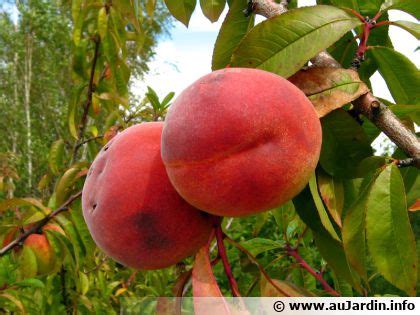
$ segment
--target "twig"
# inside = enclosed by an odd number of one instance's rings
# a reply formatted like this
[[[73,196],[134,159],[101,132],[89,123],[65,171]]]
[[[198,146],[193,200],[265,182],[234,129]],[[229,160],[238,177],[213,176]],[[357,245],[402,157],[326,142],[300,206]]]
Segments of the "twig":
[[[104,137],[103,135],[99,135],[99,136],[89,138],[82,141],[76,144],[76,149],[77,151],[79,147],[89,142],[94,141],[98,139],[100,139]]]
[[[329,293],[334,296],[340,296],[340,294],[331,287],[323,278],[321,273],[315,271],[299,254],[296,248],[292,248],[290,245],[286,245],[286,250],[288,255],[295,258],[299,265],[306,270],[321,284],[325,291]]]
[[[78,192],[78,193],[72,196],[66,201],[58,208],[54,211],[50,213],[29,229],[27,230],[17,238],[7,245],[0,250],[0,257],[4,256],[7,252],[17,246],[22,245],[24,240],[30,235],[36,233],[47,223],[53,218],[60,213],[67,210],[70,205],[77,199],[81,196],[82,192]]]
[[[290,295],[280,288],[270,277],[266,271],[258,262],[258,261],[254,255],[241,245],[229,237],[225,234],[224,235],[225,240],[232,244],[234,246],[247,255],[251,262],[255,264],[259,270],[269,283],[279,292],[284,296],[286,297],[290,297]]]
[[[128,288],[131,284],[135,278],[138,272],[138,270],[135,270],[129,277],[126,282],[124,282],[122,286],[125,288]]]
[[[78,134],[78,138],[73,149],[72,162],[71,164],[73,164],[76,158],[78,150],[80,147],[79,143],[83,142],[83,137],[86,127],[89,110],[92,103],[92,99],[95,87],[94,80],[95,72],[97,61],[99,57],[99,49],[101,40],[99,36],[94,36],[93,40],[95,44],[95,49],[91,67],[90,76],[88,87],[87,95],[87,99],[84,105],[84,109],[83,113],[79,127]]]
[[[413,165],[420,169],[420,142],[416,135],[411,131],[382,103],[371,93],[369,92],[361,96],[353,102],[355,109],[366,117],[382,131],[400,148],[410,157],[414,159]],[[287,12],[287,6],[283,2],[278,4],[271,0],[253,0],[254,13],[259,14],[267,18],[270,18]],[[328,52],[324,51],[311,59],[312,64],[317,67],[323,66],[330,67],[341,68],[341,66]],[[381,16],[380,12],[372,19],[375,21]]]
[[[215,232],[218,249],[218,252],[221,259],[224,267],[225,273],[227,277],[231,288],[232,294],[235,297],[240,297],[241,295],[237,284],[232,272],[231,267],[229,263],[224,244],[223,238],[223,234],[220,223],[219,225],[215,227]]]

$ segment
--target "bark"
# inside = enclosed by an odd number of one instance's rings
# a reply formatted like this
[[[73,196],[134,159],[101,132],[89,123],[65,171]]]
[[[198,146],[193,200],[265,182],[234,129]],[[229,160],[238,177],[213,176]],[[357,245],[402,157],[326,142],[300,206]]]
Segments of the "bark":
[[[28,188],[32,190],[32,180],[33,172],[32,159],[33,151],[32,144],[31,109],[30,103],[31,99],[32,68],[33,41],[32,34],[26,34],[25,43],[25,50],[24,73],[24,107],[26,123],[27,150],[27,159],[28,183]]]

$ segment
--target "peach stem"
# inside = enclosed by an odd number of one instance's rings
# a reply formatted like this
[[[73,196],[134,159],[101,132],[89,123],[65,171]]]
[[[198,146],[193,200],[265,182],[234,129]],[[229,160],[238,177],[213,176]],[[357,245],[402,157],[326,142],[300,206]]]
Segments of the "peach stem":
[[[228,279],[231,288],[232,294],[235,297],[240,297],[241,295],[239,291],[238,286],[232,272],[231,267],[229,263],[223,239],[223,232],[220,224],[215,227],[215,232],[218,249],[218,252],[224,267],[225,273]]]

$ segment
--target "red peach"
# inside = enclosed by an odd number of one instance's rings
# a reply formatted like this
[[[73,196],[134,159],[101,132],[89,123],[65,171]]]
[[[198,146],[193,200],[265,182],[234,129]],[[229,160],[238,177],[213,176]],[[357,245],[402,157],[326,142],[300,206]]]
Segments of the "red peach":
[[[116,136],[102,149],[95,159],[90,169],[83,189],[82,202],[84,216],[92,236],[96,243],[105,253],[122,264],[139,269],[157,269],[170,266],[195,253],[209,238],[213,225],[211,216],[194,208],[183,200],[171,185],[161,158],[160,147],[163,124],[155,122],[132,126]]]
[[[57,258],[53,248],[51,246],[45,233],[46,230],[56,231],[60,233],[64,234],[64,232],[59,226],[52,224],[46,224],[42,229],[43,233],[39,234],[32,234],[27,237],[24,242],[23,245],[30,248],[36,257],[37,267],[38,274],[48,274],[52,272],[56,269]]]
[[[224,216],[241,216],[253,214],[274,208],[289,200],[299,193],[307,183],[318,162],[322,139],[320,122],[313,106],[306,96],[295,86],[286,80],[274,74],[260,70],[239,68],[228,68],[211,73],[201,78],[181,93],[169,110],[162,136],[162,157],[172,184],[181,196],[192,205],[209,213]]]

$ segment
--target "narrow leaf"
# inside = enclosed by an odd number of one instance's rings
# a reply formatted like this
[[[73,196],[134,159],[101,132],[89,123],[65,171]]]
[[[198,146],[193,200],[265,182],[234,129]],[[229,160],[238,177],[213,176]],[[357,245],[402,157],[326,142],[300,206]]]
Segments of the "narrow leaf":
[[[310,190],[320,218],[321,222],[325,229],[329,232],[332,237],[338,241],[340,241],[340,240],[330,220],[327,212],[326,211],[322,201],[319,195],[317,184],[316,176],[314,175],[310,178],[309,184]]]
[[[381,7],[381,11],[395,9],[404,11],[412,15],[418,19],[420,18],[420,7],[418,4],[418,0],[385,0]]]
[[[254,16],[247,17],[243,14],[243,10],[247,5],[248,0],[234,0],[231,6],[218,34],[213,52],[212,63],[212,70],[217,70],[225,67],[229,64],[233,51],[245,35],[254,25]]]
[[[411,22],[407,21],[394,21],[396,22],[391,22],[391,25],[394,25],[399,27],[407,31],[417,38],[415,39],[420,39],[420,24],[418,23]]]
[[[64,141],[62,139],[55,141],[52,145],[49,153],[48,160],[49,166],[54,175],[57,175],[62,166],[64,157],[64,148],[65,150]]]
[[[250,31],[233,53],[231,65],[237,67],[245,67],[258,68],[276,73],[284,77],[288,77],[296,72],[310,59],[323,50],[327,48],[339,39],[350,30],[362,23],[359,20],[345,11],[331,6],[318,5],[313,7],[304,7],[293,10],[286,13],[267,20],[259,24]]]
[[[344,205],[344,189],[342,180],[332,177],[321,171],[317,173],[319,193],[327,209],[331,216],[338,226],[342,227],[341,216]]]
[[[170,12],[177,20],[181,22],[187,27],[188,27],[189,22],[196,5],[196,0],[165,0],[165,3]]]
[[[326,115],[330,112],[347,104],[369,91],[368,87],[361,81],[356,71],[351,70],[324,67],[310,68],[306,70],[301,70],[288,79],[306,94],[313,104],[320,118]]]
[[[406,57],[400,53],[390,48],[377,46],[369,50],[378,65],[379,71],[385,80],[394,99],[399,104],[418,104],[420,101],[420,74],[416,66]]]
[[[241,243],[242,246],[252,253],[252,255],[256,256],[261,253],[271,250],[281,248],[285,246],[284,242],[275,241],[268,239],[258,238],[254,238]]]
[[[200,0],[200,5],[202,9],[203,13],[212,23],[217,21],[222,13],[226,3],[226,0]]]
[[[399,169],[392,163],[380,174],[372,188],[368,201],[366,220],[366,230],[368,247],[378,271],[389,281],[397,287],[406,292],[410,295],[415,296],[416,292],[417,268],[416,246],[414,237],[408,216],[404,185]]]

